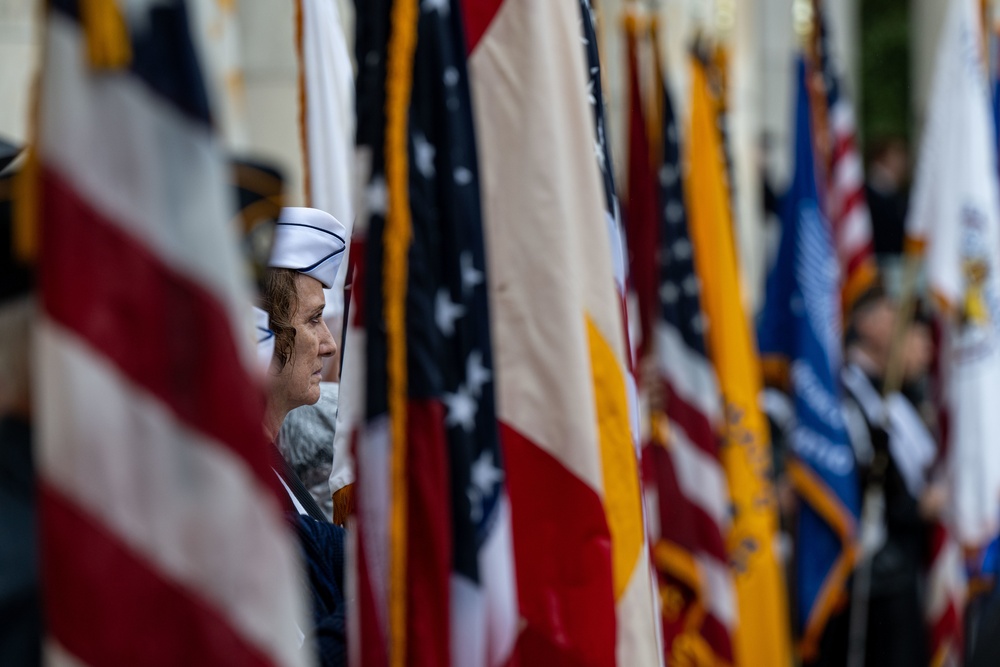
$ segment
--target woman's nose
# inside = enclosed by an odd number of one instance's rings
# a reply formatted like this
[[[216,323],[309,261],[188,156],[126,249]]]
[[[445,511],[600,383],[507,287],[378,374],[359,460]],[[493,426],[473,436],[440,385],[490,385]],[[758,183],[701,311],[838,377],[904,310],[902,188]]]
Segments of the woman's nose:
[[[321,338],[319,353],[321,357],[329,357],[334,355],[337,350],[337,344],[325,321],[324,320],[323,325],[322,340]]]

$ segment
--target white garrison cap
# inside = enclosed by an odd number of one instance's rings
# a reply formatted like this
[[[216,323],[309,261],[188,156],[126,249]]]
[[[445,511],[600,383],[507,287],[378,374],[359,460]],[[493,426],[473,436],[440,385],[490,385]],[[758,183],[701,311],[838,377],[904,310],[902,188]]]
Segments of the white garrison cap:
[[[346,250],[346,229],[335,217],[321,210],[302,207],[284,207],[275,227],[269,266],[273,268],[284,268],[297,271],[316,279],[328,290],[333,285]]]
[[[255,330],[255,334],[257,354],[257,361],[262,372],[267,372],[274,353],[275,333],[269,329],[269,317],[267,312],[257,306],[253,307]]]

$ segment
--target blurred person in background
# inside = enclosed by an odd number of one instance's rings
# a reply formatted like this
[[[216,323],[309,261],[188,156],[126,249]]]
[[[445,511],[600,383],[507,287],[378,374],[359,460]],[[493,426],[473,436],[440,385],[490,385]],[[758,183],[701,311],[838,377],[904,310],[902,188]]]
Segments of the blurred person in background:
[[[898,257],[902,253],[905,233],[905,222],[908,204],[907,188],[910,170],[909,153],[905,141],[899,136],[873,140],[868,156],[865,191],[871,215],[874,250],[877,256],[884,258]]]
[[[902,275],[902,260],[909,195],[910,165],[909,151],[905,140],[899,137],[885,137],[871,141],[867,154],[865,194],[871,218],[873,248],[880,271],[885,281],[885,286],[891,294],[898,295],[901,289]]]
[[[924,621],[921,585],[929,527],[925,519],[941,496],[939,488],[928,483],[928,473],[938,450],[918,408],[924,402],[926,378],[930,370],[933,349],[928,326],[920,321],[912,323],[899,343],[893,340],[898,311],[880,286],[875,288],[855,305],[848,329],[845,364],[842,376],[847,407],[845,411],[868,512],[872,502],[877,509],[864,517],[860,528],[862,548],[858,568],[868,568],[867,588],[854,586],[850,614],[867,610],[867,626],[864,630],[865,664],[889,667],[922,667],[928,664],[928,639]],[[901,390],[883,398],[882,391],[893,345],[901,345],[904,381]]]
[[[329,483],[333,459],[333,441],[336,429],[339,391],[339,383],[323,381],[320,385],[320,398],[315,404],[301,406],[289,412],[284,421],[279,432],[277,443],[280,452],[293,469],[321,510],[327,521],[332,520],[333,504]],[[336,361],[336,353],[331,360]]]
[[[32,453],[30,376],[31,326],[34,314],[34,300],[31,295],[32,275],[28,268],[14,257],[12,244],[11,200],[2,194],[10,191],[15,150],[4,150],[5,144],[0,149],[0,665],[40,665],[42,633],[41,595],[39,583],[38,540],[35,470]]]

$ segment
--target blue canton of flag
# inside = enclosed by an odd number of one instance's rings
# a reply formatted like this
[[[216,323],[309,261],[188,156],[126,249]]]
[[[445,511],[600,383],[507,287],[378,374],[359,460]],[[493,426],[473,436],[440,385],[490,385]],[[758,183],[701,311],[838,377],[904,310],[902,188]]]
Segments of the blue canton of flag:
[[[994,132],[997,148],[997,154],[1000,155],[1000,30],[994,28],[988,36],[989,52],[989,70]],[[998,179],[1000,177],[1000,163],[998,163],[997,170]]]
[[[609,223],[613,225],[620,238],[621,232],[616,229],[620,224],[619,206],[614,178],[613,163],[610,145],[607,140],[606,120],[596,30],[596,21],[589,0],[580,0],[582,39],[587,60],[588,74],[588,99],[593,111],[595,136],[594,153],[600,167],[604,184],[606,207]]]
[[[788,474],[803,502],[799,515],[796,594],[805,658],[814,648],[850,574],[854,558],[854,541],[860,503],[853,454],[844,422],[837,381],[841,355],[839,271],[828,222],[823,215],[819,203],[805,65],[801,58],[797,66],[797,96],[794,179],[782,203],[782,237],[775,264],[768,275],[765,306],[757,326],[762,357],[776,357],[788,364],[790,387],[794,398],[796,425],[792,434],[793,462],[789,464]]]

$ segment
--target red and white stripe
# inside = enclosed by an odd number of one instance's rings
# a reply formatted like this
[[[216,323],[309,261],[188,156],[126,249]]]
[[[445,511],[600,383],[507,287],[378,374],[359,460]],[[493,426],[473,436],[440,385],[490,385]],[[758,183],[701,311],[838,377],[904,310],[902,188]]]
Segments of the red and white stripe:
[[[872,258],[873,249],[871,221],[864,190],[864,173],[863,164],[857,148],[855,115],[849,100],[841,96],[829,110],[828,120],[832,141],[826,204],[828,217],[831,222],[835,247],[841,268],[843,285],[849,286],[858,274]]]
[[[225,158],[209,127],[181,113],[126,70],[91,72],[84,63],[85,46],[80,25],[62,13],[49,12],[40,104],[41,220],[40,286],[41,303],[36,352],[36,415],[40,493],[43,579],[50,662],[54,664],[186,664],[297,665],[308,662],[300,646],[306,613],[292,536],[283,519],[261,427],[262,399],[253,379],[246,292],[241,282],[236,240],[227,225],[232,209]]]
[[[950,667],[959,665],[963,647],[963,616],[967,595],[967,583],[961,548],[942,523],[935,523],[932,533],[931,565],[927,575],[927,591],[925,607],[925,618],[931,633],[932,665],[936,667]]]
[[[660,531],[653,541],[665,540],[688,552],[697,566],[700,589],[696,593],[707,614],[700,632],[719,658],[732,663],[732,639],[738,616],[736,595],[724,539],[730,520],[730,501],[727,478],[717,450],[717,430],[722,416],[719,388],[714,369],[708,359],[687,347],[679,331],[671,323],[661,320],[656,323],[655,346],[659,371],[667,387],[666,411],[669,427],[664,437],[669,463],[656,471],[658,485],[649,485],[646,492],[669,493],[670,517],[683,519],[661,523],[661,516],[651,517],[650,523]],[[648,497],[648,507],[656,509],[664,506],[666,498]]]

